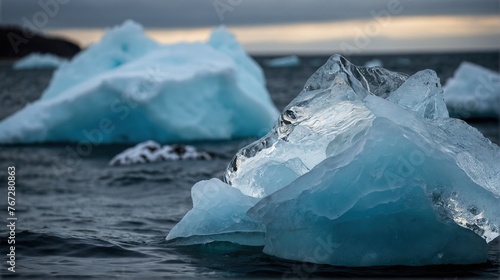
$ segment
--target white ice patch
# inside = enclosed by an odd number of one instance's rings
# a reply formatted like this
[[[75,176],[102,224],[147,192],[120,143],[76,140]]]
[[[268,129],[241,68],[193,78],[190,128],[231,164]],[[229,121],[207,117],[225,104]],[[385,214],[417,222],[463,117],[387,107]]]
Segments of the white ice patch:
[[[196,150],[195,147],[187,145],[166,145],[162,146],[154,141],[147,141],[127,149],[114,157],[112,159],[109,164],[112,165],[125,165],[145,163],[172,160],[209,160],[213,157],[206,152]]]
[[[264,62],[265,65],[272,68],[291,67],[299,66],[301,62],[299,57],[295,55],[291,55],[291,56],[280,57],[266,60]]]
[[[383,67],[383,62],[379,59],[371,59],[373,60],[368,60],[370,61],[365,62],[364,67]]]

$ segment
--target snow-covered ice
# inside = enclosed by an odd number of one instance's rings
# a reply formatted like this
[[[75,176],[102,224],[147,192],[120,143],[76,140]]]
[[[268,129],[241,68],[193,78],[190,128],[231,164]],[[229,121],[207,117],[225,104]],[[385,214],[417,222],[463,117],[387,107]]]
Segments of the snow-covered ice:
[[[424,70],[410,76],[380,68],[356,67],[341,56],[334,55],[308,80],[303,90],[283,111],[275,127],[264,137],[239,151],[228,166],[224,178],[225,183],[216,180],[199,182],[192,192],[193,200],[203,197],[204,207],[196,206],[173,228],[166,240],[180,244],[195,244],[216,241],[228,241],[240,244],[245,235],[252,233],[251,243],[264,244],[263,252],[285,259],[346,266],[463,264],[484,262],[487,258],[487,243],[499,235],[500,219],[500,148],[488,140],[478,131],[461,120],[449,118],[439,80],[434,71]],[[218,184],[217,195],[209,196],[210,191],[214,182]],[[228,199],[220,200],[223,191],[228,191]],[[262,240],[257,242],[255,233],[261,231]],[[228,213],[235,213],[238,219],[230,219]],[[241,215],[245,210],[248,217]]]
[[[188,145],[166,145],[162,146],[154,141],[150,140],[136,145],[136,146],[129,148],[112,158],[109,164],[112,165],[125,165],[154,162],[170,160],[208,160],[213,157],[209,153],[202,151],[198,151],[195,147]]]
[[[500,118],[500,75],[499,73],[469,62],[462,62],[455,72],[453,77],[449,79],[443,88],[444,92],[445,100],[451,115],[464,118],[482,118],[486,117],[495,118]]]
[[[162,143],[207,139],[224,139],[261,135],[272,126],[278,114],[265,87],[265,81],[261,68],[247,54],[234,37],[223,28],[215,29],[207,42],[160,45],[146,36],[141,26],[128,20],[123,25],[109,30],[101,41],[78,54],[68,63],[59,67],[41,98],[0,122],[0,143],[61,142],[65,141],[78,142],[84,141],[97,145],[101,143],[137,143],[152,140]]]
[[[290,56],[281,57],[270,59],[269,59],[264,62],[266,66],[275,68],[282,67],[292,67],[299,66],[301,62],[299,57],[296,55],[292,55]]]
[[[68,60],[64,58],[59,57],[55,55],[51,54],[32,53],[24,57],[17,61],[13,65],[13,69],[19,70],[26,69],[52,69],[57,68],[64,64],[68,62]]]

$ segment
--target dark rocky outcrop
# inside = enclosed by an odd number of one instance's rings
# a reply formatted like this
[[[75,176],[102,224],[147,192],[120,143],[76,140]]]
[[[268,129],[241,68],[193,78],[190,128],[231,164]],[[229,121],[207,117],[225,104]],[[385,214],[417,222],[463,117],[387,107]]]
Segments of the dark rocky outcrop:
[[[51,37],[15,26],[0,26],[0,60],[16,59],[27,55],[34,52],[43,53],[48,53],[63,57],[69,58],[75,55],[81,50],[78,45],[65,39],[56,37]]]

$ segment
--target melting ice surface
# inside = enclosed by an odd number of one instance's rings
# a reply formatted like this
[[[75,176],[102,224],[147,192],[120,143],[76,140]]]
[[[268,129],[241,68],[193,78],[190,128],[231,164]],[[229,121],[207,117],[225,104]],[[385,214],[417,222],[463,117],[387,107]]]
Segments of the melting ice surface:
[[[468,118],[473,117],[480,117],[500,118],[500,75],[499,73],[469,62],[462,62],[455,72],[453,77],[449,79],[443,88],[445,100],[451,114],[455,116]]]
[[[14,63],[13,68],[17,70],[24,69],[47,69],[58,68],[63,64],[68,62],[68,60],[64,58],[59,57],[55,55],[49,54],[33,53],[25,57]]]
[[[481,263],[487,259],[487,243],[499,235],[500,215],[500,148],[482,136],[480,132],[458,119],[449,118],[439,80],[434,71],[425,70],[409,76],[379,68],[356,67],[336,54],[308,80],[302,92],[285,108],[276,125],[266,136],[239,151],[227,168],[223,182],[217,179],[197,183],[192,190],[193,208],[171,231],[167,237],[173,244],[196,244],[217,241],[227,241],[248,245],[264,244],[264,253],[291,260],[347,266],[457,264]]]
[[[205,139],[226,139],[237,137],[262,135],[261,131],[268,131],[278,114],[265,87],[265,80],[261,69],[246,53],[234,37],[222,28],[216,29],[206,43],[182,43],[171,45],[160,45],[146,36],[141,26],[128,20],[121,26],[109,30],[102,40],[74,57],[69,63],[63,65],[55,72],[50,84],[40,99],[0,122],[0,143],[28,143],[39,142],[86,141],[94,143],[137,143],[149,140],[164,142]]]

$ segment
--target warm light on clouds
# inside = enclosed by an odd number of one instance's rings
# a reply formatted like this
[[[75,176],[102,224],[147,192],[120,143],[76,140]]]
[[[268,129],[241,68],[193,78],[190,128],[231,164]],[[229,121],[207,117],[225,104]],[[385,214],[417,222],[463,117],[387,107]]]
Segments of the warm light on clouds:
[[[500,49],[500,16],[416,16],[412,17],[397,17],[366,20],[355,20],[336,22],[329,22],[282,24],[262,26],[242,26],[229,28],[250,53],[297,53],[312,52],[329,53],[343,51],[350,47],[355,48],[351,51],[359,53],[380,52],[450,50],[485,50]],[[150,29],[146,32],[156,40],[162,43],[172,43],[184,41],[203,41],[207,39],[211,30],[206,27],[196,29],[173,29],[166,30]],[[64,30],[52,30],[47,33],[67,36],[84,45],[97,41],[103,34],[103,30],[89,29],[66,29]]]

